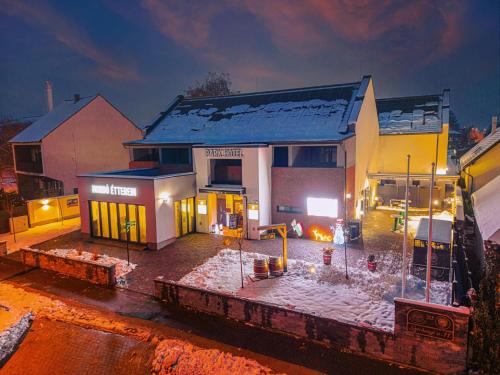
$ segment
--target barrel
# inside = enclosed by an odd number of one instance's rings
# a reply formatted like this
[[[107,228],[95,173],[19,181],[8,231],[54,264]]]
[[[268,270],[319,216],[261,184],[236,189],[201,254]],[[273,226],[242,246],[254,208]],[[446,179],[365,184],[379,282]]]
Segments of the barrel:
[[[270,257],[269,260],[269,271],[271,276],[282,276],[283,274],[283,264],[282,257]]]
[[[256,278],[263,279],[268,278],[268,270],[269,272],[268,264],[266,259],[254,259],[254,274]]]

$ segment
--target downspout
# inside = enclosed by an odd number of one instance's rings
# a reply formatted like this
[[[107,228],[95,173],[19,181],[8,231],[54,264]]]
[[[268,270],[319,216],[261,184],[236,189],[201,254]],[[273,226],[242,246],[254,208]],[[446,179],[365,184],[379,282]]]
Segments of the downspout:
[[[437,135],[436,142],[436,148],[435,159],[436,171],[438,168],[438,160],[439,144],[439,134],[439,133],[435,135]]]
[[[467,167],[463,169],[463,171],[470,179],[470,184],[468,189],[467,189],[470,195],[472,193],[472,189],[474,180],[474,178],[471,174],[466,171],[466,169],[470,169],[470,166],[467,166]]]

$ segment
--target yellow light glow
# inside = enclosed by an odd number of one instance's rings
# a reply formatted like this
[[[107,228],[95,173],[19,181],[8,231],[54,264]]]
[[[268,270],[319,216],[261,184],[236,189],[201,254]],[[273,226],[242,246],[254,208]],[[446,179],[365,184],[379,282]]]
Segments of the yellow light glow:
[[[374,199],[375,201],[379,201],[379,197],[377,195]]]
[[[436,174],[439,175],[446,175],[446,174],[448,170],[448,168],[439,168],[436,170]]]
[[[42,210],[46,211],[49,210],[50,206],[46,204],[41,206]]]
[[[41,201],[42,205],[48,205],[49,201],[48,199],[45,199]]]
[[[433,203],[434,205],[438,205],[439,204],[439,200],[434,200]]]
[[[347,199],[350,199],[352,197],[350,193],[347,193],[346,196]]]
[[[163,192],[159,194],[159,199],[163,201],[164,203],[168,203],[168,202],[170,199],[170,194],[166,192]]]

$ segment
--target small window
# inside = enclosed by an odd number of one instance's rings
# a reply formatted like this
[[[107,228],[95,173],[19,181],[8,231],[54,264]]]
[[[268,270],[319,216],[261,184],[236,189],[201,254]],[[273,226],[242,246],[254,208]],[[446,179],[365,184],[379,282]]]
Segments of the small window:
[[[191,164],[191,148],[162,148],[161,153],[162,151],[162,164]]]
[[[390,179],[383,179],[380,181],[380,185],[396,185],[396,180]]]
[[[157,148],[134,148],[133,151],[133,160],[136,161],[159,161],[159,152]]]
[[[289,163],[288,156],[288,147],[274,147],[273,151],[274,153],[274,167],[288,167],[288,161]]]
[[[303,147],[298,147],[298,151],[294,161],[294,167],[313,168],[333,168],[337,166],[337,150],[336,146],[301,146]]]
[[[420,180],[413,180],[412,183],[412,185],[417,187],[420,186]]]
[[[282,205],[278,205],[277,208],[277,212],[288,213],[302,214],[303,212],[303,210],[302,209],[298,207]]]

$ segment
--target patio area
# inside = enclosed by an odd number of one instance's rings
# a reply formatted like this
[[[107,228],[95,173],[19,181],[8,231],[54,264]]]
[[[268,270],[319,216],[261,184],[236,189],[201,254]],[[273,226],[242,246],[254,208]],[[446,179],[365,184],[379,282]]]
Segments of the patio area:
[[[223,243],[226,237],[214,235],[195,233],[177,239],[174,243],[158,251],[145,250],[139,245],[130,245],[130,262],[137,265],[136,269],[126,275],[126,279],[122,287],[149,294],[153,294],[153,280],[160,276],[167,280],[177,281],[218,254],[222,250],[228,248],[237,249],[238,245],[234,241],[228,245]],[[394,276],[399,275],[401,268],[403,234],[391,231],[393,220],[390,216],[391,212],[375,210],[370,212],[363,222],[363,240],[348,244],[347,251],[347,263],[349,268],[364,268],[369,254],[374,254],[379,264],[384,264],[384,272]],[[49,240],[32,246],[41,250],[60,249],[76,249],[93,253],[105,254],[111,257],[127,259],[127,255],[124,243],[113,241],[89,238],[76,231]],[[322,262],[322,249],[326,243],[304,239],[288,238],[288,258],[316,264]],[[243,251],[250,253],[257,253],[270,256],[279,256],[282,252],[282,239],[278,239],[255,241],[247,240],[243,241]],[[333,254],[332,259],[332,264],[344,266],[345,259],[343,246],[339,246]],[[409,252],[411,257],[411,246],[408,246]]]

